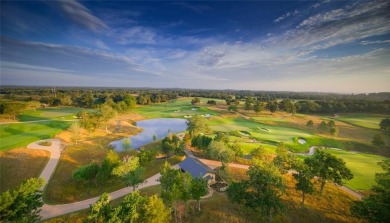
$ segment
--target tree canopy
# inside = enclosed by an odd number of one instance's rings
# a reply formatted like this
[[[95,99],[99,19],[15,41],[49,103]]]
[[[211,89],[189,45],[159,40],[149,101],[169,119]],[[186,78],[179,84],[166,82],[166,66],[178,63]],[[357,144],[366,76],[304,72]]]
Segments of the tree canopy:
[[[327,181],[332,182],[339,185],[343,185],[343,180],[349,180],[353,178],[352,172],[347,168],[345,163],[342,159],[338,158],[331,154],[327,153],[322,150],[317,150],[314,155],[310,157],[305,159],[305,164],[309,167],[311,172],[316,176],[321,183],[321,193],[323,193],[324,187]]]
[[[40,220],[39,212],[42,205],[43,205],[42,198],[42,193],[41,189],[44,184],[44,180],[41,178],[31,178],[21,183],[17,188],[10,190],[4,192],[0,194],[0,218],[2,222],[39,222]]]

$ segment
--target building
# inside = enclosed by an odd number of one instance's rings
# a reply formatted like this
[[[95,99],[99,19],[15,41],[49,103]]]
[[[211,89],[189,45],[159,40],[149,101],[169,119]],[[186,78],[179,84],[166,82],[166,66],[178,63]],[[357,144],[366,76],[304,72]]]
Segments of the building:
[[[179,168],[180,166],[181,170],[187,172],[196,178],[196,177],[205,178],[207,181],[209,185],[215,182],[215,172],[210,168],[206,165],[204,164],[194,157],[187,156],[186,159],[179,163]]]

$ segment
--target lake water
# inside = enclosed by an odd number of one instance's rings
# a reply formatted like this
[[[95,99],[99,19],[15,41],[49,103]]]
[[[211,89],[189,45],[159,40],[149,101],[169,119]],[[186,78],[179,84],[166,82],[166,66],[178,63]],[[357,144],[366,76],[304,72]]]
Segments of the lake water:
[[[131,141],[131,148],[138,149],[143,146],[152,142],[153,142],[153,136],[156,135],[157,139],[162,139],[166,137],[169,133],[176,133],[185,131],[187,128],[187,120],[178,118],[160,118],[156,119],[152,119],[135,122],[137,126],[143,128],[143,130],[140,134],[133,136],[129,137]],[[114,141],[110,143],[118,152],[123,150],[123,139],[121,140]]]

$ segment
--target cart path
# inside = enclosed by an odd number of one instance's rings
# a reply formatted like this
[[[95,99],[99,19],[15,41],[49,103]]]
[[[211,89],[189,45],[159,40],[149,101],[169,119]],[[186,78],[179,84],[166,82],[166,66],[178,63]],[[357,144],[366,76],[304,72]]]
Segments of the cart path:
[[[30,144],[26,148],[33,149],[45,150],[50,152],[50,158],[48,163],[42,172],[40,176],[45,180],[45,184],[42,189],[46,186],[52,175],[58,163],[61,153],[61,140],[57,139],[49,139],[45,140],[41,140]],[[88,208],[100,198],[100,196],[81,201],[67,204],[54,205],[44,204],[42,207],[40,212],[41,220],[44,220],[81,210]],[[110,199],[115,199],[126,195],[133,192],[133,187],[126,187],[119,190],[109,193]],[[158,180],[161,176],[159,173],[145,180],[145,182],[136,189],[140,189],[160,184]],[[198,159],[203,163],[213,169],[217,167],[222,166],[222,163],[218,161],[205,159]],[[356,192],[349,188],[343,186],[340,188],[361,200],[362,195]],[[237,164],[233,163],[229,163],[228,166],[238,168],[247,169],[250,167],[247,165]],[[43,141],[49,141],[53,144],[50,146],[43,146],[38,143]],[[185,150],[186,154],[196,158],[189,150]],[[179,168],[179,165],[174,165],[173,168]]]

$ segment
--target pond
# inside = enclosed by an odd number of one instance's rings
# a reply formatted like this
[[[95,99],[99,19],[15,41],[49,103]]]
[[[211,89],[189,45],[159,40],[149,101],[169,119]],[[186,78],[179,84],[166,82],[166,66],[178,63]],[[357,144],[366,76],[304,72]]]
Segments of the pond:
[[[158,140],[166,137],[170,133],[176,133],[185,131],[187,128],[187,120],[178,118],[158,118],[154,119],[144,120],[136,122],[136,126],[143,128],[143,130],[140,134],[133,136],[129,137],[130,139],[131,145],[130,147],[134,149],[138,149],[143,146],[152,142],[155,135]],[[122,144],[126,144],[126,138],[121,140],[117,140],[110,143],[117,151],[121,151],[124,149]]]

